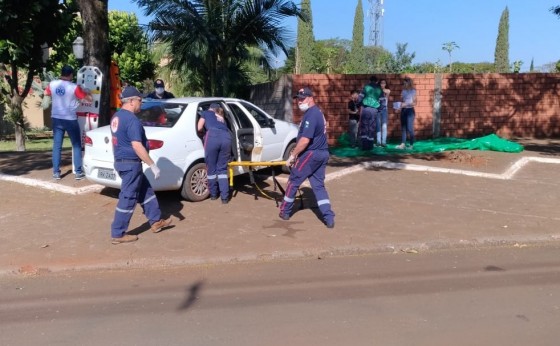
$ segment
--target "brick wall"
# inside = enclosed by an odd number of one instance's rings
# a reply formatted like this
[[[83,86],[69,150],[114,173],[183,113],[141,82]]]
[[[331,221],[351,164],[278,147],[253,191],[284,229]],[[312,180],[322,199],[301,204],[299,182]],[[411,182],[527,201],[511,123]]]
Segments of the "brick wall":
[[[560,74],[524,73],[520,74],[406,74],[414,81],[417,92],[415,131],[417,138],[451,137],[470,138],[495,133],[505,138],[518,137],[540,138],[560,137]],[[285,80],[281,87],[295,91],[304,86],[310,86],[316,95],[315,100],[325,114],[328,121],[329,141],[332,145],[347,128],[347,103],[352,89],[362,89],[369,80],[370,75],[347,75],[303,74],[291,76],[292,86],[287,86]],[[386,79],[391,92],[389,103],[388,136],[394,139],[400,138],[400,116],[392,108],[392,102],[400,100],[403,75],[391,74],[375,74],[380,79]],[[301,113],[292,101],[292,109],[285,112],[284,118],[298,122],[301,118]],[[262,98],[251,99],[258,105],[265,107]],[[271,83],[273,91],[276,84]]]

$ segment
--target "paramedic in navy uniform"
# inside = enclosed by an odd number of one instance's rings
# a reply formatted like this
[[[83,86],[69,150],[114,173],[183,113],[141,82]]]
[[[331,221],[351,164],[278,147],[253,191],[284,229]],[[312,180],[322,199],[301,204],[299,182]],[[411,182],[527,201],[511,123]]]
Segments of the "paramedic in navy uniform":
[[[125,87],[121,93],[122,106],[120,110],[113,115],[110,126],[111,128],[114,159],[114,166],[122,181],[121,188],[113,222],[111,226],[112,243],[116,244],[132,242],[138,239],[137,235],[126,234],[136,204],[140,203],[144,214],[150,222],[152,232],[156,233],[171,224],[171,218],[162,219],[158,201],[150,184],[143,172],[142,162],[146,163],[151,169],[155,179],[159,178],[160,170],[148,154],[148,141],[142,124],[135,114],[140,111],[142,100],[142,94],[134,87]]]
[[[227,172],[227,167],[231,154],[231,135],[225,121],[223,110],[218,103],[212,103],[208,110],[202,112],[197,127],[199,132],[206,128],[206,133],[204,139],[204,144],[205,160],[207,168],[208,187],[210,192],[211,200],[217,199],[219,194],[223,204],[227,204],[229,200],[229,186]]]
[[[280,208],[280,212],[279,217],[284,220],[288,220],[291,215],[296,193],[302,183],[308,178],[313,191],[324,222],[328,228],[334,228],[334,213],[331,208],[331,203],[324,184],[326,167],[329,157],[325,118],[319,107],[315,104],[312,92],[307,86],[299,90],[297,94],[293,97],[297,99],[299,109],[304,112],[303,118],[299,127],[296,145],[285,165],[291,167],[291,171],[283,202]]]

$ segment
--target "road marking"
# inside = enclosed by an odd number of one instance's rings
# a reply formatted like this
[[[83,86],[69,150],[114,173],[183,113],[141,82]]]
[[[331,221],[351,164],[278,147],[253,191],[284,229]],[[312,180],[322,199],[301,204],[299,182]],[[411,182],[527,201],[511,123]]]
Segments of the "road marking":
[[[16,176],[8,175],[0,173],[0,180],[5,181],[14,182],[25,185],[30,186],[37,187],[58,192],[69,194],[77,195],[89,193],[94,192],[100,192],[105,186],[95,184],[77,188],[75,187],[67,186],[57,183],[51,182],[35,179]]]
[[[522,157],[513,164],[504,172],[500,174],[447,168],[436,167],[386,161],[372,161],[366,162],[334,172],[330,173],[326,175],[325,182],[338,179],[353,173],[374,168],[382,168],[396,170],[406,170],[424,172],[429,172],[455,174],[492,179],[507,180],[512,179],[514,175],[526,165],[531,162],[560,164],[560,159],[536,157]],[[0,180],[13,182],[68,194],[78,195],[101,191],[105,186],[95,184],[78,188],[41,180],[9,175],[0,173]],[[288,177],[277,177],[277,180],[287,184]],[[307,181],[301,186],[310,186]]]
[[[339,171],[327,174],[325,181],[328,181],[338,179],[346,175],[365,170],[375,168],[381,168],[399,170],[407,170],[425,172],[456,174],[492,179],[507,180],[512,179],[514,175],[526,165],[532,162],[545,163],[560,164],[560,159],[535,157],[522,157],[513,164],[504,172],[500,174],[456,169],[427,166],[414,164],[398,163],[386,161],[375,161],[365,162],[355,166],[343,169]]]

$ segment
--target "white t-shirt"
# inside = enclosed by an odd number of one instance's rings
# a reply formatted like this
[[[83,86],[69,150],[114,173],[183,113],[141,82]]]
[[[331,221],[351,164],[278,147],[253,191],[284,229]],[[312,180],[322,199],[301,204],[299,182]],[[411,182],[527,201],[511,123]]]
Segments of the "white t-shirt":
[[[52,118],[68,120],[77,120],[76,110],[79,105],[79,100],[85,97],[86,93],[77,85],[69,81],[59,79],[50,82],[45,92],[46,95],[51,96],[52,100],[52,109],[51,114]]]
[[[412,108],[414,103],[414,99],[416,98],[416,90],[414,89],[404,89],[402,92],[402,99],[404,104],[408,104],[407,105],[405,108]]]

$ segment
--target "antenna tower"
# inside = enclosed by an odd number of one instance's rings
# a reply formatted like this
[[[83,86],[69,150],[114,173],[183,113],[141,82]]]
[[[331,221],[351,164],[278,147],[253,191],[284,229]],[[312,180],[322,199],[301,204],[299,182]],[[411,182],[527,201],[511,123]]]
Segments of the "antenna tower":
[[[369,40],[369,44],[375,46],[383,46],[383,24],[384,10],[383,6],[384,0],[368,0],[370,4],[368,15],[371,19],[370,25]]]

